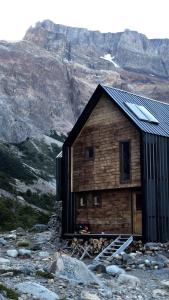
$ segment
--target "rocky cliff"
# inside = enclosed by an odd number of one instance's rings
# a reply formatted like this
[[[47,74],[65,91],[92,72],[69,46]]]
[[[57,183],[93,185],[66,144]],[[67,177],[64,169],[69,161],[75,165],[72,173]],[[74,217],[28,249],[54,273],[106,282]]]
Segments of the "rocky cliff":
[[[23,141],[29,136],[37,137],[43,134],[49,135],[54,131],[64,133],[69,131],[79,115],[98,83],[114,86],[129,90],[165,101],[169,100],[168,84],[169,82],[169,39],[159,40],[149,40],[142,34],[128,30],[118,33],[102,33],[98,31],[90,31],[86,29],[68,27],[61,25],[57,25],[47,19],[46,21],[37,23],[35,27],[28,28],[23,41],[12,43],[1,41],[0,45],[0,140],[14,143]]]

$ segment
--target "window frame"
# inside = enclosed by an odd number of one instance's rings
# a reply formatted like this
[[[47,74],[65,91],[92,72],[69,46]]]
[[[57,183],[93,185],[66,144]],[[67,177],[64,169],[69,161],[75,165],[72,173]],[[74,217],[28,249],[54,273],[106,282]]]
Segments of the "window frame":
[[[120,183],[130,183],[132,179],[131,161],[131,140],[121,140],[123,141],[119,141],[119,157],[120,173]],[[129,159],[128,157],[129,161],[129,178],[125,179],[124,172],[124,157],[123,153],[122,146],[124,143],[128,143],[129,147]]]
[[[93,193],[92,196],[92,207],[95,208],[102,208],[102,200],[101,195],[97,193]],[[98,197],[99,200],[99,204],[97,205],[94,204],[94,198],[97,197]]]
[[[87,146],[86,148],[85,146],[84,157],[85,155],[85,160],[88,160],[86,161],[90,160],[94,160],[95,156],[95,150],[93,146]],[[92,149],[92,152],[93,154],[90,158],[89,154]]]
[[[85,194],[80,194],[79,196],[78,194],[77,201],[77,208],[80,209],[86,209],[87,207],[87,198]],[[83,198],[84,204],[85,205],[81,205],[80,202],[81,198]]]

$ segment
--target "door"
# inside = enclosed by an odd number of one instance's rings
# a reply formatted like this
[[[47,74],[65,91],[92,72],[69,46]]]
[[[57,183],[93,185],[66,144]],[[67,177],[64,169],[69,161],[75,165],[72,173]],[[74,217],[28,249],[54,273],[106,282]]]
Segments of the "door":
[[[138,234],[141,235],[142,233],[142,198],[141,193],[137,192],[134,192],[132,195],[132,203],[133,219],[133,232],[134,234]]]

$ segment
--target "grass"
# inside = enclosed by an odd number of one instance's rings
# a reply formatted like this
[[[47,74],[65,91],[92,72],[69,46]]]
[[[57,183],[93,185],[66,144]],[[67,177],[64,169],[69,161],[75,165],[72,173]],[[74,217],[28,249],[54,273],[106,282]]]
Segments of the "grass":
[[[8,298],[9,299],[18,300],[19,296],[19,294],[14,290],[10,288],[7,288],[6,286],[1,283],[0,284],[0,292],[5,292],[5,293]]]

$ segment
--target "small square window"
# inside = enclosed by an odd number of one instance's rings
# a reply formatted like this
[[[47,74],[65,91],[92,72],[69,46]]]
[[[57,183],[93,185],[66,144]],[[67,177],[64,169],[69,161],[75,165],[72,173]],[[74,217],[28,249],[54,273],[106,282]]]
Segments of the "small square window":
[[[99,207],[100,208],[102,206],[101,199],[100,195],[93,195],[93,207]]]
[[[85,150],[85,159],[90,160],[94,159],[94,149],[91,145],[91,147],[86,147]]]
[[[82,196],[80,196],[78,200],[78,207],[81,208],[86,208],[87,206],[87,199],[86,199]]]

